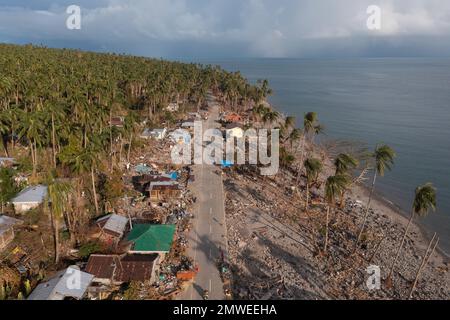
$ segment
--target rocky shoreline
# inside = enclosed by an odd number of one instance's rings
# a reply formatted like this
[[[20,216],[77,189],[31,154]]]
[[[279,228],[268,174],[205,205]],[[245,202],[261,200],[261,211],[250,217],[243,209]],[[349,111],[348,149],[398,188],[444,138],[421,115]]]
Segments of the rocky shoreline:
[[[357,234],[362,221],[369,193],[368,188],[361,184],[355,184],[346,196],[345,206],[334,210],[330,227],[330,246],[327,254],[320,253],[323,244],[326,206],[323,197],[323,186],[312,190],[312,202],[310,210],[304,211],[305,178],[298,180],[292,170],[282,169],[275,177],[262,177],[254,168],[242,167],[227,172],[224,180],[226,195],[226,210],[229,241],[229,254],[234,283],[234,297],[241,299],[408,299],[411,286],[427,248],[429,240],[420,225],[415,222],[407,238],[394,271],[393,286],[386,286],[385,279],[408,220],[394,205],[378,195],[373,198],[365,234],[358,250],[354,250]],[[440,252],[435,252],[420,277],[413,299],[450,299],[449,259]],[[334,170],[329,153],[309,145],[308,152],[323,160],[325,167],[318,180],[323,182]],[[379,266],[381,274],[381,289],[369,290],[366,283],[370,275],[366,270],[369,265]]]

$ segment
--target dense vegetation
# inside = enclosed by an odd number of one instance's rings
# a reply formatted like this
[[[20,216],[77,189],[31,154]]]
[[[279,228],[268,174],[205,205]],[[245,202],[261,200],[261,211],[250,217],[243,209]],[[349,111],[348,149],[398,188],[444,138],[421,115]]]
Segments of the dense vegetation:
[[[30,183],[46,183],[49,187],[50,206],[55,223],[64,215],[73,241],[78,241],[83,232],[78,229],[94,216],[100,215],[109,190],[117,191],[116,186],[109,186],[121,170],[119,163],[123,154],[129,156],[137,129],[143,121],[155,125],[171,119],[165,109],[170,102],[180,102],[182,107],[199,108],[204,102],[208,91],[219,93],[223,100],[232,108],[245,104],[249,105],[265,98],[269,91],[267,81],[261,82],[256,86],[252,86],[238,73],[230,73],[215,67],[112,54],[101,54],[70,50],[62,50],[31,46],[0,45],[0,132],[5,155],[15,157],[19,162],[21,171],[30,174]],[[111,126],[112,117],[124,117],[124,128]],[[110,177],[104,184],[105,193],[98,189],[106,173]]]

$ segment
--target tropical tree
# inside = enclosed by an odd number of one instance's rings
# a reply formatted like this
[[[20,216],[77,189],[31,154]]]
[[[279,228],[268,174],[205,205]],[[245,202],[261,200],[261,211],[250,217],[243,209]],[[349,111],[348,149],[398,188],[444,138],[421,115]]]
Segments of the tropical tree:
[[[307,180],[306,185],[306,194],[305,211],[309,211],[309,199],[310,187],[312,183],[317,181],[319,175],[322,170],[323,166],[322,162],[320,160],[312,158],[310,158],[306,160],[304,164],[306,171]]]
[[[418,215],[419,217],[423,217],[427,216],[430,210],[436,210],[436,190],[431,182],[424,185],[417,187],[415,191],[415,195],[412,207],[411,215],[404,233],[391,265],[389,271],[387,278],[387,283],[390,283],[393,272],[401,251],[408,233],[412,224],[415,215]]]
[[[304,127],[302,140],[301,145],[300,166],[298,170],[298,172],[297,183],[298,183],[301,176],[302,168],[301,166],[304,164],[305,146],[307,137],[311,135],[314,131],[314,130],[317,125],[318,117],[317,113],[313,112],[309,112],[304,115]]]
[[[99,146],[98,141],[93,140],[97,143],[91,142],[88,148],[82,148],[74,141],[67,147],[65,149],[60,155],[60,159],[72,169],[72,171],[79,175],[89,173],[91,178],[91,182],[95,211],[98,216],[99,212],[98,196],[96,189],[95,171],[96,171],[100,163],[99,152]]]
[[[374,172],[371,189],[362,224],[356,241],[355,247],[355,251],[360,241],[366,225],[368,216],[370,210],[370,206],[372,198],[374,193],[376,181],[378,176],[384,176],[386,170],[391,170],[392,165],[394,164],[394,160],[396,156],[395,152],[392,148],[387,145],[377,145],[376,149],[372,156],[374,160],[375,164]]]
[[[0,111],[0,138],[1,138],[5,153],[6,157],[9,157],[9,154],[7,144],[7,135],[9,134],[10,128],[10,119],[8,113],[4,111]]]
[[[263,121],[266,125],[267,123],[271,124],[273,123],[279,119],[280,115],[278,112],[274,111],[269,111],[265,113],[263,117]]]
[[[335,167],[336,169],[335,174],[338,175],[348,175],[349,177],[349,184],[351,181],[351,174],[350,170],[356,168],[359,164],[358,160],[349,154],[345,153],[342,153],[337,156],[334,162]],[[340,205],[341,209],[344,205],[344,200],[347,189],[341,194]]]
[[[358,165],[359,163],[357,159],[356,159],[351,155],[346,153],[342,153],[337,156],[334,162],[334,164],[336,169],[335,174],[338,175],[349,174],[350,169],[355,169]]]
[[[325,199],[327,203],[326,220],[325,234],[324,253],[328,252],[327,251],[328,245],[329,223],[330,217],[330,212],[335,205],[336,204],[336,200],[345,189],[348,184],[349,179],[347,175],[336,175],[328,178],[326,182],[325,189]]]
[[[48,188],[48,200],[50,208],[50,214],[53,227],[54,237],[54,243],[55,253],[54,257],[56,265],[59,261],[60,256],[59,249],[59,221],[63,218],[64,212],[67,207],[69,193],[70,193],[72,189],[71,185],[67,182],[58,181],[52,177],[49,179]]]

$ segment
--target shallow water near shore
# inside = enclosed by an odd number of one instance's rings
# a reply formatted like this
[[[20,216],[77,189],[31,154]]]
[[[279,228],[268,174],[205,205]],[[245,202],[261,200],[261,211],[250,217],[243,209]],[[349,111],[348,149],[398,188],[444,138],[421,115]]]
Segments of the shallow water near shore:
[[[381,195],[396,204],[405,212],[410,212],[415,186],[432,181],[438,190],[438,210],[427,217],[420,219],[420,223],[430,232],[438,232],[442,251],[450,254],[450,59],[390,58],[385,59],[319,60],[285,59],[247,59],[216,61],[198,61],[202,63],[217,64],[230,71],[239,71],[251,81],[267,78],[275,92],[269,101],[281,112],[296,116],[300,125],[304,112],[315,111],[319,114],[320,121],[325,125],[327,138],[353,140],[367,143],[371,149],[379,142],[387,143],[397,151],[396,166],[383,178],[378,180],[377,187]]]

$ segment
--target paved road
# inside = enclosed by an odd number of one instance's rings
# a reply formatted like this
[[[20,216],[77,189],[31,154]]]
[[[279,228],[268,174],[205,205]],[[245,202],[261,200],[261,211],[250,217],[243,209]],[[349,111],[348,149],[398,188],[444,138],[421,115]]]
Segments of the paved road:
[[[222,177],[214,172],[219,168],[214,166],[206,165],[194,165],[193,172],[196,181],[192,184],[191,189],[197,197],[197,201],[195,211],[194,227],[189,236],[189,245],[188,254],[194,259],[194,263],[199,266],[199,272],[194,282],[179,298],[185,300],[202,300],[203,290],[209,290],[209,300],[221,300],[225,298],[222,283],[217,265],[217,260],[221,258],[221,249],[226,257],[226,233],[224,199],[223,184]],[[218,117],[219,107],[212,102],[210,105],[210,115],[207,121],[203,122],[204,130],[210,128],[219,127],[215,121]]]

